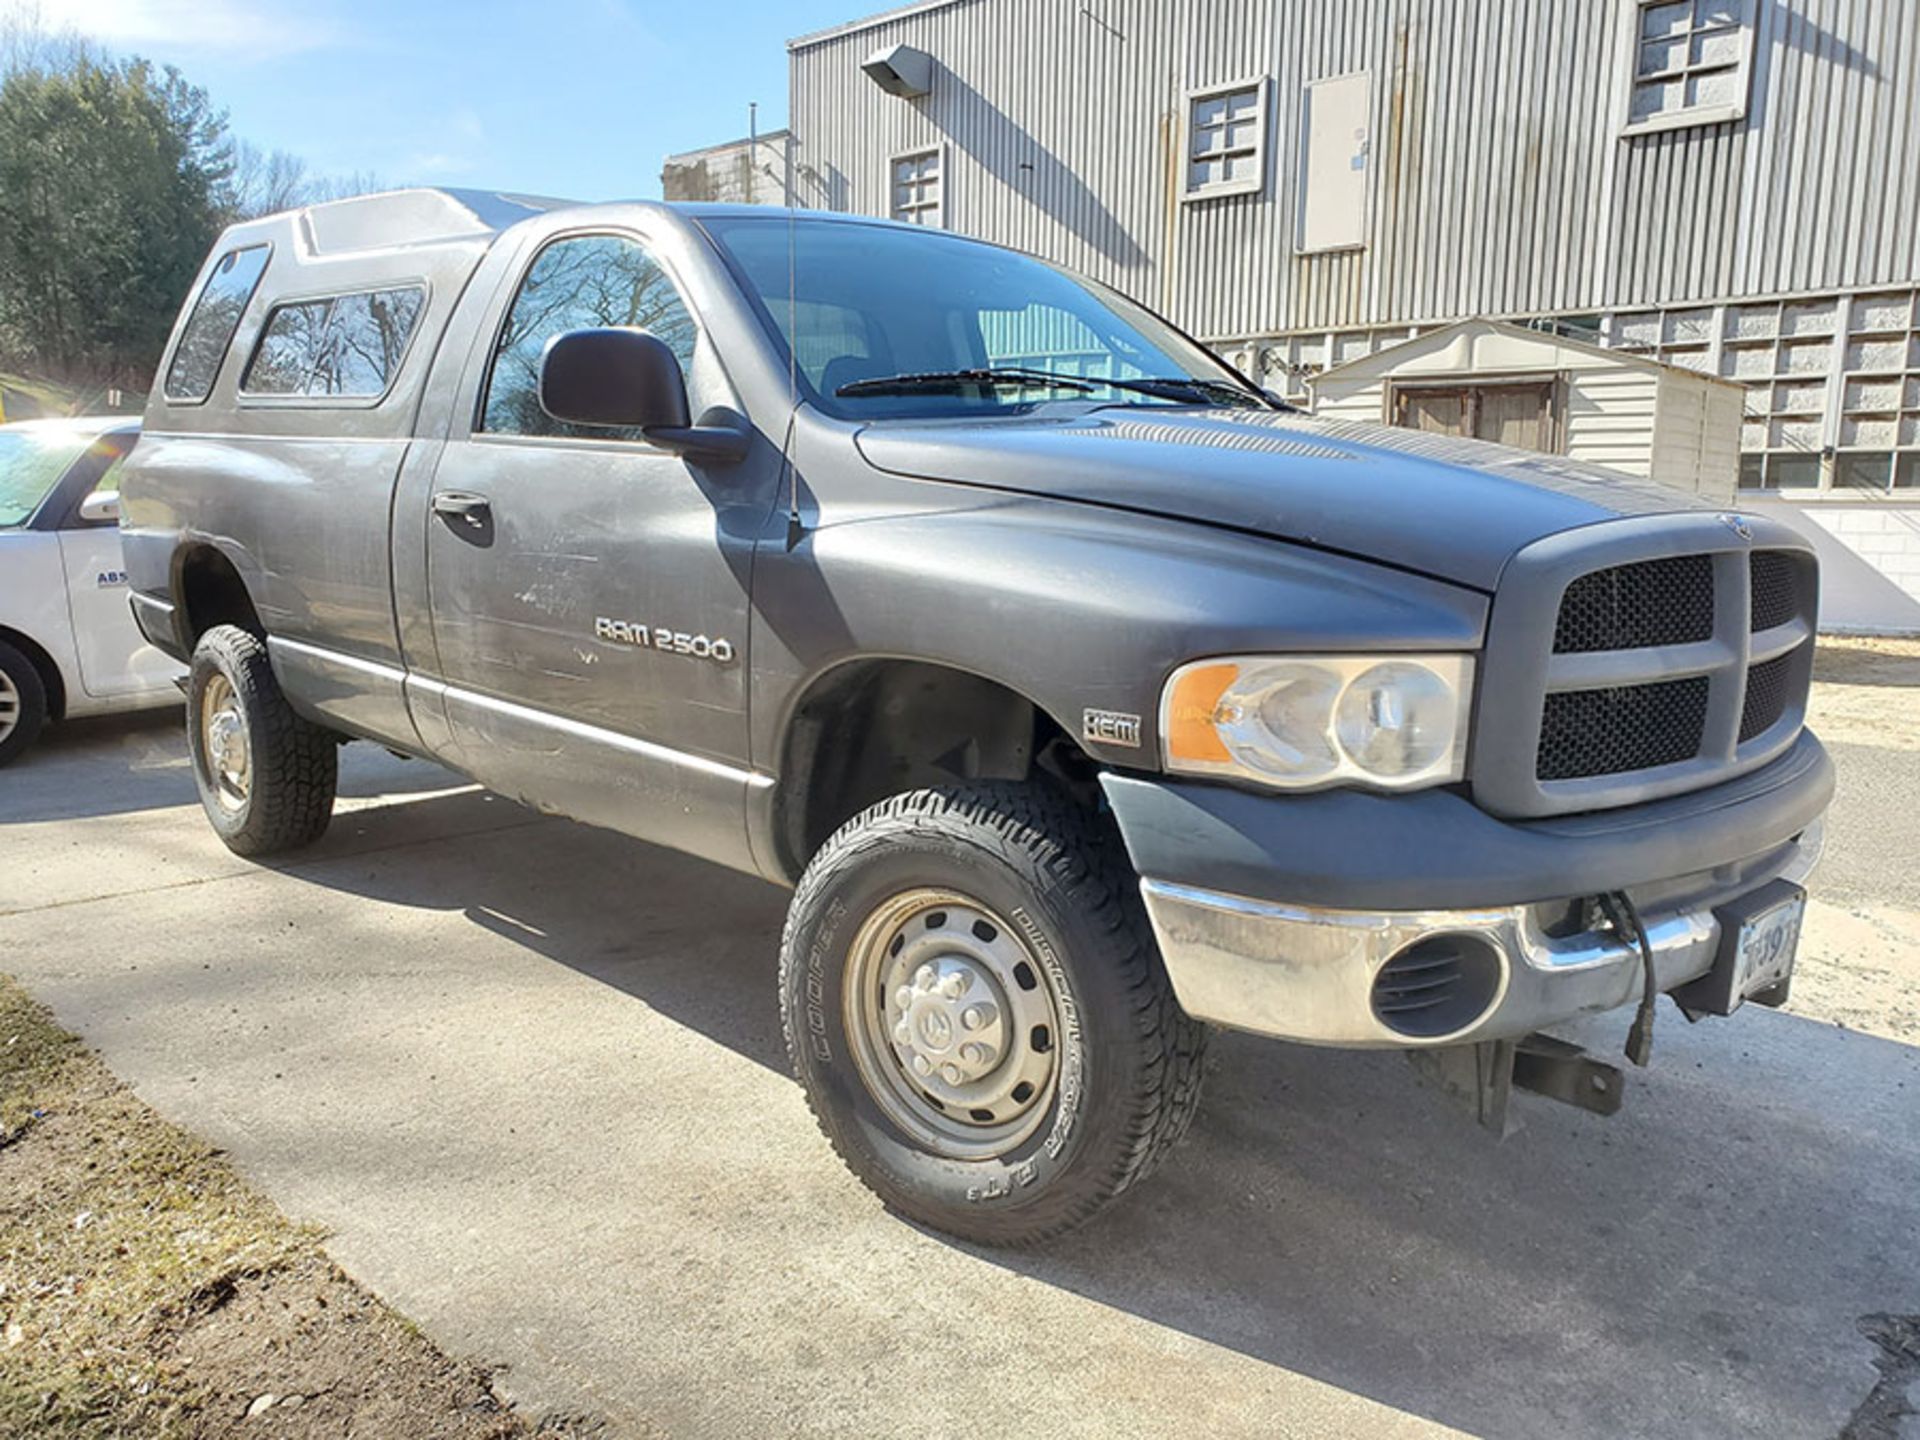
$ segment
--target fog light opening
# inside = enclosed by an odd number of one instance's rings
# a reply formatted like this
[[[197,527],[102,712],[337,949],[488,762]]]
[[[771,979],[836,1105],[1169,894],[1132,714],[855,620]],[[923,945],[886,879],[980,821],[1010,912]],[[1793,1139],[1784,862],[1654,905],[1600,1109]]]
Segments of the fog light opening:
[[[1445,934],[1426,937],[1394,954],[1376,973],[1371,994],[1373,1012],[1382,1025],[1398,1034],[1425,1039],[1448,1035],[1465,1029],[1484,1017],[1498,997],[1504,968],[1500,952],[1484,938],[1469,934]]]

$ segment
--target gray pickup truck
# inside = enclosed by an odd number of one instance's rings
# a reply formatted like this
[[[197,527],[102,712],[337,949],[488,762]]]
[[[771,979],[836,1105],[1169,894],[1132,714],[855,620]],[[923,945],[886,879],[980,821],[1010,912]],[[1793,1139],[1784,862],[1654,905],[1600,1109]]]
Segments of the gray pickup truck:
[[[1621,1071],[1542,1029],[1629,1005],[1628,1054],[1644,1062],[1659,993],[1695,1017],[1784,999],[1833,772],[1805,719],[1818,588],[1814,556],[1795,532],[1599,468],[1424,433],[1317,421],[1275,400],[1131,300],[1037,259],[943,233],[844,216],[413,191],[317,206],[235,226],[217,244],[173,334],[121,492],[134,610],[147,636],[191,665],[188,731],[205,813],[233,850],[255,856],[308,844],[328,825],[340,742],[358,738],[438,761],[509,797],[793,887],[778,978],[792,1063],[832,1145],[890,1207],[984,1243],[1037,1243],[1084,1220],[1149,1173],[1195,1110],[1208,1024],[1323,1046],[1401,1049],[1497,1127],[1515,1085],[1603,1112],[1620,1104]]]

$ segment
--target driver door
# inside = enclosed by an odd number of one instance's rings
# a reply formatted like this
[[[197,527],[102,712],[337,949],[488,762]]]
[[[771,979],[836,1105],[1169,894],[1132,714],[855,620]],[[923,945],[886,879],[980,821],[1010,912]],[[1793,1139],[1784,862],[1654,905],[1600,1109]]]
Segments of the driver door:
[[[730,863],[742,863],[745,789],[761,781],[747,772],[747,616],[752,543],[778,479],[778,455],[715,468],[653,446],[636,432],[558,422],[540,407],[539,360],[551,336],[585,326],[638,325],[669,343],[688,378],[692,410],[734,402],[717,355],[672,276],[637,234],[559,235],[533,254],[499,319],[489,372],[482,381],[469,434],[450,436],[430,485],[426,571],[440,694],[459,766],[491,788],[537,806]]]

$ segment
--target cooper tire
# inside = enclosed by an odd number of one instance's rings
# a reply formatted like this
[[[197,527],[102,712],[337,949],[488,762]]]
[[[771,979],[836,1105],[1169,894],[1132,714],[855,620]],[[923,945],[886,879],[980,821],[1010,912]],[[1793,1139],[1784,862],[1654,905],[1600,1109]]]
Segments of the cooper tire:
[[[337,783],[337,745],[332,733],[295,714],[279,689],[263,639],[232,625],[209,628],[195,648],[189,675],[187,725],[196,782],[207,818],[229,849],[243,856],[263,856],[304,847],[321,837],[330,821]]]
[[[1199,1101],[1205,1030],[1180,1009],[1163,970],[1130,868],[1113,837],[1067,797],[1041,785],[980,784],[902,794],[864,811],[832,837],[808,865],[790,907],[782,945],[783,1024],[789,1053],[812,1110],[840,1157],[893,1211],[960,1238],[1002,1247],[1040,1244],[1087,1221],[1147,1175],[1184,1131]],[[997,1064],[950,1065],[969,1034],[1001,1041]],[[1045,1030],[1038,992],[1048,992],[1057,1028]],[[1009,1029],[1001,1010],[1026,1006],[1020,1030]],[[940,1048],[920,1051],[923,1030]],[[1031,1112],[1015,1102],[1030,1088]],[[864,957],[877,945],[881,969]]]
[[[0,640],[0,768],[14,761],[35,742],[48,717],[48,707],[45,686],[40,673],[28,657],[11,645]]]

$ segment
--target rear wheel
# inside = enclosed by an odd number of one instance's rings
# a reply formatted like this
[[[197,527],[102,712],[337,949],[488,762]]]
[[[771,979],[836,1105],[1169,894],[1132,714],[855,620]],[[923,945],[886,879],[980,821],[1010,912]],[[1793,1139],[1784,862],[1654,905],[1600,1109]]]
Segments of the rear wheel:
[[[337,745],[331,733],[296,714],[282,695],[261,639],[232,625],[208,629],[196,646],[190,671],[187,715],[190,746],[201,801],[210,823],[230,849],[241,855],[258,856],[299,848],[319,838],[329,824],[337,781]]]
[[[1185,1128],[1198,1100],[1204,1030],[1179,1009],[1159,961],[1130,870],[1113,839],[1065,797],[1040,786],[980,785],[899,795],[863,813],[833,837],[808,867],[791,906],[782,954],[783,1015],[792,1061],[825,1133],[854,1173],[897,1212],[963,1238],[1004,1246],[1039,1243],[1083,1223],[1149,1173]]]
[[[47,718],[48,711],[45,685],[37,669],[29,659],[14,647],[0,640],[0,767],[15,759],[34,743]]]

